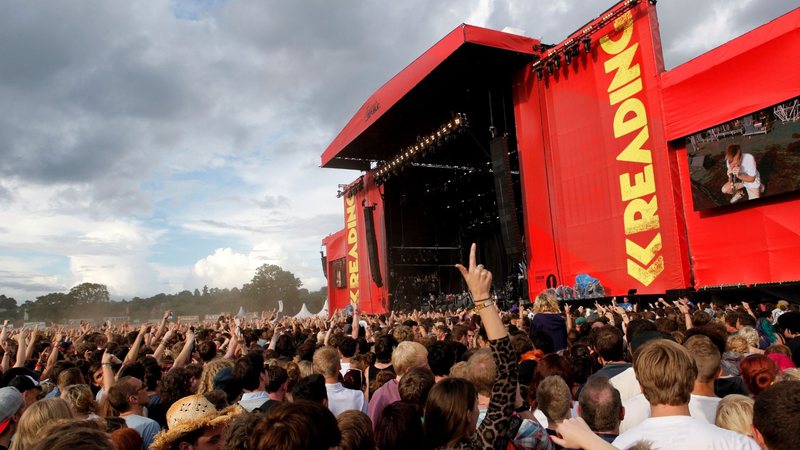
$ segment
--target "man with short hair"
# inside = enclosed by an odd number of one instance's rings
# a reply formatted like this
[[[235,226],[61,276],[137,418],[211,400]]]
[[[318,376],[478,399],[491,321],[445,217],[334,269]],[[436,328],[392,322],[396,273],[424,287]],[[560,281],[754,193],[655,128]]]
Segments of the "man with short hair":
[[[234,380],[240,385],[244,392],[239,403],[246,411],[251,412],[256,408],[260,406],[267,400],[268,396],[266,391],[267,377],[264,365],[263,358],[260,354],[253,352],[238,358],[234,366],[233,373]]]
[[[357,342],[354,338],[350,336],[346,336],[341,341],[338,346],[338,350],[341,356],[340,363],[340,372],[343,377],[350,368],[350,363],[351,359],[357,352]]]
[[[606,325],[593,331],[593,335],[592,344],[599,357],[600,362],[604,366],[591,376],[604,376],[610,379],[632,366],[629,362],[624,361],[624,353],[625,345],[623,332],[615,327],[610,325]]]
[[[715,382],[721,372],[720,366],[721,358],[719,350],[707,336],[698,334],[689,337],[684,345],[689,351],[697,367],[697,372],[689,403],[690,416],[711,424],[715,424],[717,405],[721,399],[714,394]],[[650,404],[642,393],[630,399],[624,403],[626,414],[620,429],[624,432],[638,425],[646,419],[651,416]]]
[[[437,340],[428,347],[428,365],[435,376],[437,382],[448,376],[451,368],[456,363],[456,358],[454,345],[449,341],[441,341]]]
[[[286,392],[288,377],[287,371],[279,366],[275,365],[271,365],[267,367],[267,377],[269,381],[266,387],[266,390],[269,397],[263,404],[254,410],[255,411],[265,413],[284,400]]]
[[[350,410],[356,410],[364,412],[366,414],[368,410],[368,405],[363,392],[356,390],[345,388],[339,380],[340,366],[339,352],[333,347],[327,346],[319,349],[314,353],[312,364],[315,372],[325,377],[325,385],[327,393],[328,403],[328,407],[333,414],[337,416],[343,412]]]
[[[644,345],[636,354],[634,361],[634,370],[644,395],[651,407],[651,416],[635,427],[621,434],[612,444],[618,448],[627,448],[641,440],[650,441],[653,450],[682,449],[688,450],[699,449],[730,449],[759,450],[758,446],[753,440],[732,431],[722,429],[690,416],[689,403],[698,371],[697,366],[686,348],[672,341],[665,339],[658,339]]]
[[[14,387],[22,394],[24,401],[24,406],[23,410],[25,409],[37,401],[42,391],[41,385],[31,375],[17,375],[9,382],[8,386]]]
[[[578,413],[595,433],[609,443],[613,442],[619,434],[620,423],[625,414],[619,391],[613,387],[605,376],[594,376],[589,378],[583,387],[578,400]]]
[[[161,428],[157,422],[144,416],[143,411],[149,400],[145,386],[142,381],[137,378],[131,376],[127,376],[122,378],[114,385],[109,390],[107,395],[109,403],[118,412],[120,417],[124,419],[128,427],[137,431],[142,438],[144,449],[148,450],[154,439],[155,435],[159,432]]]
[[[21,415],[24,409],[24,401],[23,397],[15,387],[4,387],[0,389],[0,450],[7,450],[10,445],[11,439],[15,432]]]
[[[557,435],[555,429],[563,421],[571,417],[572,400],[571,391],[562,377],[554,374],[543,379],[539,384],[536,393],[536,399],[538,408],[542,411],[547,419],[548,423],[547,433],[551,436]],[[554,444],[557,449],[562,448]]]
[[[768,388],[756,397],[754,406],[753,429],[753,437],[761,446],[763,450],[795,450],[800,449],[800,401],[800,381],[782,381]]]

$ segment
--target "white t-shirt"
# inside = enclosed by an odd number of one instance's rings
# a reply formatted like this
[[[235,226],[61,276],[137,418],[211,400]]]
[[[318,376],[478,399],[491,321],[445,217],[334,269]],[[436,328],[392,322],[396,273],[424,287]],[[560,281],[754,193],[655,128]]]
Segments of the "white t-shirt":
[[[620,393],[621,401],[624,402],[641,393],[641,388],[635,375],[633,367],[630,367],[617,375],[609,379],[610,384],[616,388]]]
[[[759,188],[761,184],[760,177],[755,160],[752,154],[748,153],[743,153],[742,156],[739,173],[749,176],[753,176],[756,178],[751,182],[743,182],[744,187],[754,189]],[[726,160],[726,166],[727,170],[730,170],[730,165]]]
[[[651,410],[649,402],[642,393],[622,403],[625,409],[625,415],[623,420],[620,425],[620,433],[624,433],[640,424],[651,416]],[[692,394],[689,404],[689,409],[691,417],[698,419],[710,424],[715,424],[716,409],[718,404],[721,399],[717,397],[712,397],[700,396]]]
[[[350,410],[362,411],[365,415],[368,411],[368,404],[366,401],[364,393],[360,391],[350,389],[343,387],[341,383],[329,384],[326,383],[326,387],[328,400],[328,407],[333,414],[337,416],[343,412]]]
[[[533,414],[534,416],[543,428],[548,428],[549,422],[547,418],[543,412],[539,408],[535,409]],[[571,410],[571,418],[575,418],[579,416],[577,411],[578,403],[577,401],[573,401],[573,404]]]
[[[738,433],[720,428],[689,416],[669,416],[663,417],[648,418],[639,425],[622,434],[612,444],[619,449],[625,449],[642,440],[650,442],[652,450],[671,450],[675,449],[688,450],[760,450],[760,446],[753,440]]]

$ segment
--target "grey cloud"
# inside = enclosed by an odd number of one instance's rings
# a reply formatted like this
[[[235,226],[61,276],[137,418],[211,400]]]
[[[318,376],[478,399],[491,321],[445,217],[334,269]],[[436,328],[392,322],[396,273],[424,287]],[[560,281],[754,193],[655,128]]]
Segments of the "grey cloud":
[[[267,194],[262,198],[254,202],[261,208],[266,209],[275,209],[287,207],[291,205],[291,200],[287,197],[283,195],[271,195]]]

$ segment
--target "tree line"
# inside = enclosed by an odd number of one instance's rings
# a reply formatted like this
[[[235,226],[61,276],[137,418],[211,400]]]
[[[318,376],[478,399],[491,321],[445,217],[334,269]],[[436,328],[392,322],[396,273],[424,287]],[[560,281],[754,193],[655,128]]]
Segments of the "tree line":
[[[13,298],[0,294],[0,319],[13,321],[50,322],[62,323],[74,319],[100,320],[104,317],[128,316],[132,320],[157,320],[165,309],[171,309],[175,315],[195,315],[203,318],[206,314],[237,313],[242,306],[247,312],[277,309],[279,300],[283,302],[284,315],[293,315],[299,312],[304,302],[313,314],[322,308],[327,295],[326,288],[311,292],[302,287],[301,281],[290,272],[276,265],[264,264],[257,269],[251,281],[240,287],[228,288],[205,287],[193,291],[187,290],[171,294],[160,293],[148,298],[134,297],[129,300],[111,301],[107,286],[99,283],[82,283],[65,292],[57,292],[45,294],[20,304]]]

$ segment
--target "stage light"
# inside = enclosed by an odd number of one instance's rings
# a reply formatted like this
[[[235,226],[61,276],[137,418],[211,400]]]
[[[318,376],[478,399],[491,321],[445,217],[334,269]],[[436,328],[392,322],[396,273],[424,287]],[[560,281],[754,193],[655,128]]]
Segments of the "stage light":
[[[566,51],[564,55],[565,59],[565,63],[567,66],[570,65],[572,56],[571,53],[571,51]]]
[[[549,62],[546,64],[548,75],[553,75],[553,63],[551,62]]]
[[[555,70],[559,70],[560,66],[560,59],[559,55],[555,55],[553,58],[553,63]]]
[[[539,68],[537,69],[536,70],[536,75],[538,80],[542,80],[543,76],[543,69]]]
[[[590,53],[591,51],[591,39],[588,37],[584,37],[582,40],[582,42],[585,53]]]

